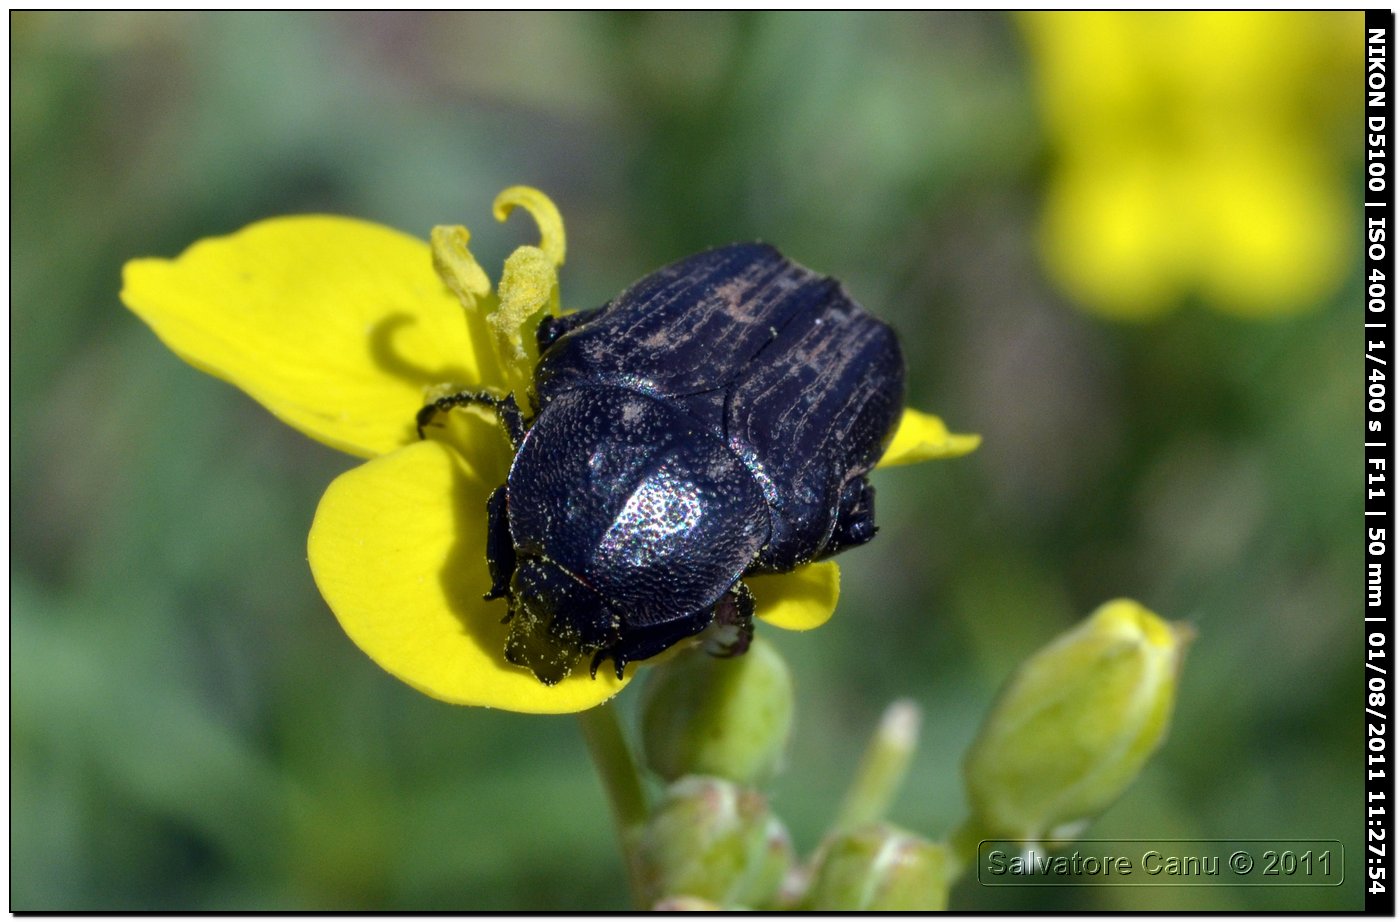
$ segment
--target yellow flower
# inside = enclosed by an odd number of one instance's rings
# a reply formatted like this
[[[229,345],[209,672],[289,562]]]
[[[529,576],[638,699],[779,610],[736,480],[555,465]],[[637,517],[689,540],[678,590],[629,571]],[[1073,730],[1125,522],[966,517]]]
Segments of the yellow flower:
[[[453,412],[441,435],[420,441],[415,428],[416,412],[438,396],[467,389],[523,393],[535,360],[532,328],[543,314],[559,312],[557,269],[566,254],[563,223],[553,203],[537,190],[514,186],[496,198],[497,220],[523,206],[540,225],[541,244],[519,247],[508,259],[496,289],[467,249],[468,232],[460,227],[435,228],[431,244],[382,226],[343,217],[301,216],[260,221],[228,237],[199,241],[174,260],[139,259],[125,266],[122,299],[173,351],[192,365],[238,386],[285,422],[315,439],[368,461],[333,480],[318,508],[309,538],[309,560],[317,585],[349,637],[379,665],[416,689],[445,701],[536,713],[575,712],[614,696],[636,671],[631,665],[621,681],[604,668],[594,680],[582,669],[552,687],[504,659],[503,605],[482,600],[490,584],[485,555],[485,508],[490,491],[505,480],[512,450],[496,421],[474,411]],[[804,630],[824,623],[834,611],[838,590],[838,567],[825,561],[788,574],[751,579],[760,618],[785,629]],[[937,418],[909,410],[884,461],[889,465],[962,454],[975,448],[978,437],[951,435]]]
[[[1120,319],[1154,318],[1194,295],[1220,310],[1244,316],[1278,315],[1308,309],[1332,292],[1351,258],[1348,204],[1353,193],[1339,154],[1361,116],[1354,72],[1363,55],[1361,13],[1200,12],[1037,12],[1021,16],[1045,126],[1056,156],[1041,227],[1041,251],[1049,272],[1070,296],[1087,308]]]

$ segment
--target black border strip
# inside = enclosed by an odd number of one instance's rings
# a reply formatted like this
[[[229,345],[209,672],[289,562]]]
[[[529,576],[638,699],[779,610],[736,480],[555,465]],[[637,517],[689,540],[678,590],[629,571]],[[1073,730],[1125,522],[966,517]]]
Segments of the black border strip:
[[[1365,135],[1364,280],[1366,307],[1363,313],[1365,432],[1364,530],[1366,542],[1364,627],[1365,825],[1362,831],[1365,911],[1393,915],[1395,911],[1393,864],[1395,823],[1393,730],[1394,668],[1391,588],[1394,580],[1389,547],[1394,538],[1391,458],[1394,446],[1393,403],[1395,387],[1393,290],[1396,284],[1390,256],[1395,231],[1393,216],[1395,172],[1393,164],[1394,95],[1390,80],[1394,13],[1385,9],[1365,11]]]

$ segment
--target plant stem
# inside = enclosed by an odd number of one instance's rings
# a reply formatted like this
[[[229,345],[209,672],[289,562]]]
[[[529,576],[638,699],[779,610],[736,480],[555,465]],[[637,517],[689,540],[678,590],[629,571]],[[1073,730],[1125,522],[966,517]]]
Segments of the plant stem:
[[[949,859],[947,867],[947,880],[950,887],[958,881],[968,869],[973,867],[978,859],[977,850],[981,840],[989,837],[969,816],[950,833],[947,840]]]
[[[610,702],[581,712],[577,715],[590,754],[608,797],[619,842],[627,872],[633,904],[642,909],[650,908],[642,905],[644,897],[635,845],[637,834],[649,815],[648,805],[638,772],[620,725],[615,708]]]
[[[849,830],[882,819],[902,784],[917,743],[920,714],[917,705],[907,700],[898,700],[887,708],[869,744],[841,807],[832,831]]]

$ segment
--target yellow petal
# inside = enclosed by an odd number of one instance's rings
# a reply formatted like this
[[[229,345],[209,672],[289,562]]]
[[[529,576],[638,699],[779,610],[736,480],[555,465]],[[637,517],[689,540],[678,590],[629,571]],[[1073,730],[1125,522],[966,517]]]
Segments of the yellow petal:
[[[364,458],[386,453],[415,439],[414,418],[428,388],[448,384],[463,388],[483,385],[461,306],[434,273],[428,244],[397,231],[359,220],[324,216],[301,216],[260,221],[230,236],[199,241],[174,260],[140,258],[125,265],[122,298],[171,349],[195,367],[235,384],[293,427],[329,445]]]
[[[316,583],[349,637],[380,666],[421,692],[445,701],[532,713],[566,713],[588,709],[615,695],[625,685],[606,667],[592,680],[585,661],[557,686],[544,686],[527,670],[509,664],[502,658],[508,627],[500,622],[506,610],[504,602],[482,601],[490,583],[485,556],[485,503],[493,485],[478,476],[478,459],[464,459],[445,445],[425,440],[341,474],[329,487],[316,513],[309,541],[309,559]]]
[[[981,436],[973,434],[951,434],[941,419],[937,416],[906,408],[894,438],[879,463],[878,467],[889,467],[931,460],[955,458],[970,453],[980,445]]]
[[[802,566],[790,573],[748,577],[745,581],[756,596],[757,616],[767,623],[786,630],[804,631],[819,627],[827,622],[835,611],[839,595],[839,567],[832,560]]]

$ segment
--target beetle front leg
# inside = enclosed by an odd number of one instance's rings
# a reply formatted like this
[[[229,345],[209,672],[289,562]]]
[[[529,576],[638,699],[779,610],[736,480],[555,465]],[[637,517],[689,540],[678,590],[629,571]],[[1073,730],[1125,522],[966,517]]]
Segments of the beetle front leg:
[[[493,490],[487,502],[486,558],[492,582],[491,589],[484,597],[488,601],[506,597],[509,592],[511,579],[516,567],[516,552],[509,532],[507,513],[507,489],[505,484]],[[512,609],[504,620],[508,621],[513,613]]]
[[[439,398],[420,409],[416,417],[417,431],[420,439],[425,438],[425,427],[434,424],[438,416],[458,407],[472,405],[483,405],[493,409],[506,432],[514,448],[518,449],[525,436],[525,427],[520,410],[513,394],[500,398],[486,392],[464,391]]]

